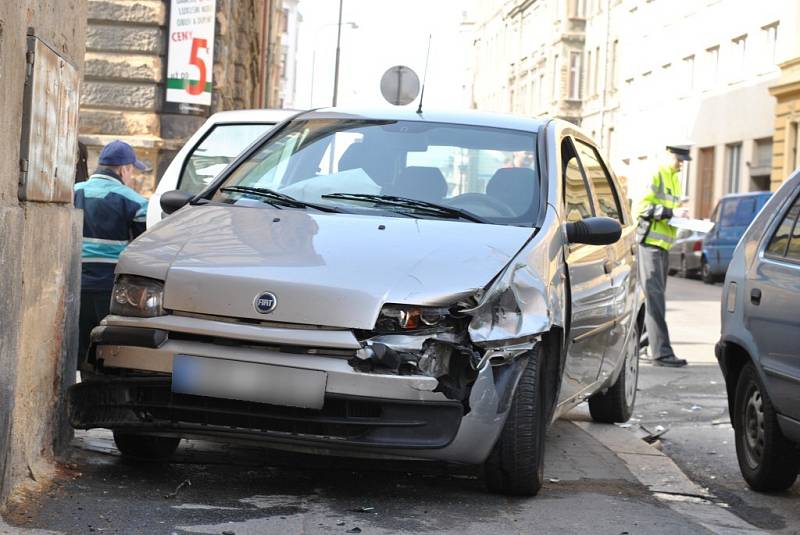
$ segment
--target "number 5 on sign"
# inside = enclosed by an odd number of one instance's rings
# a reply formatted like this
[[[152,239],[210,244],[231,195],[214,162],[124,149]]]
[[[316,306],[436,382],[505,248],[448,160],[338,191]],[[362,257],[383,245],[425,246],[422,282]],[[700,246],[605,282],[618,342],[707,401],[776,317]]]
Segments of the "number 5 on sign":
[[[189,63],[197,67],[199,72],[197,81],[191,79],[185,90],[191,95],[199,95],[204,92],[207,80],[207,73],[205,61],[202,58],[198,57],[198,50],[200,49],[207,50],[207,39],[194,38],[192,41]]]
[[[205,113],[199,106],[210,106],[212,102],[213,70],[216,0],[170,0],[170,18],[168,44],[165,102],[179,104],[178,113]]]

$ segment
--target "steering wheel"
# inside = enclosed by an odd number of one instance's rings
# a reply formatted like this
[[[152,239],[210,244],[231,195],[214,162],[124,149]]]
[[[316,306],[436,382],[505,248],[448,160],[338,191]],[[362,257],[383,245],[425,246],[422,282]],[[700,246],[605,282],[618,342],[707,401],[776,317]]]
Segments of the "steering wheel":
[[[518,216],[511,207],[496,198],[480,193],[471,192],[462,194],[446,200],[446,204],[451,206],[469,211],[477,215],[487,216],[512,217]],[[485,210],[489,208],[495,212],[494,214],[487,214]]]

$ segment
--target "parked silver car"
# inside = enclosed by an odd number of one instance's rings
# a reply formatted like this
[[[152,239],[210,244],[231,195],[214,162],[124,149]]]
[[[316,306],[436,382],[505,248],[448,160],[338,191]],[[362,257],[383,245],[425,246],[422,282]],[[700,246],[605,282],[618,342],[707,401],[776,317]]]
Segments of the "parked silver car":
[[[488,487],[511,494],[535,494],[541,486],[545,428],[555,418],[588,398],[592,417],[601,422],[627,421],[634,406],[638,374],[638,340],[643,318],[643,295],[638,281],[634,226],[613,174],[588,136],[567,122],[470,113],[448,114],[385,110],[370,112],[333,109],[302,113],[274,129],[236,160],[199,196],[167,191],[160,200],[165,212],[174,213],[136,240],[120,258],[110,314],[93,333],[93,346],[81,365],[87,379],[69,391],[70,422],[77,428],[110,427],[122,454],[163,458],[174,451],[181,437],[253,440],[274,447],[329,454],[485,463]]]
[[[741,471],[748,485],[758,491],[784,490],[794,483],[800,469],[800,321],[800,179],[800,173],[796,173],[773,196],[750,225],[736,248],[726,275],[722,303],[722,337],[716,348],[716,354],[726,379],[730,413],[735,431],[737,456]]]
[[[699,275],[702,263],[703,245],[705,233],[686,229],[679,229],[675,241],[669,252],[669,259],[668,271],[670,275],[677,275],[683,278],[695,277]]]

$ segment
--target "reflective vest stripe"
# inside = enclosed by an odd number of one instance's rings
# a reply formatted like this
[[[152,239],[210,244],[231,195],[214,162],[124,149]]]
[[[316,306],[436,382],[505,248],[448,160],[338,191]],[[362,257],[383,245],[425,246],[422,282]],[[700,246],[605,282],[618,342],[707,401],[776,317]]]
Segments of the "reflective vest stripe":
[[[672,244],[676,238],[673,236],[671,236],[657,232],[653,232],[652,228],[648,235],[648,238],[652,238],[656,240],[660,240]]]

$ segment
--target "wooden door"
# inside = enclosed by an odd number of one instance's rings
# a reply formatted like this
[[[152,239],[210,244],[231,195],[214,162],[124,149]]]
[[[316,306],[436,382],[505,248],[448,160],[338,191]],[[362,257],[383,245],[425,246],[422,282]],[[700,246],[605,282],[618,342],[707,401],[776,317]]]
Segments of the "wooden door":
[[[697,194],[696,209],[698,218],[708,218],[713,207],[714,185],[714,167],[715,151],[714,147],[700,148],[698,162],[698,177],[696,190]]]

